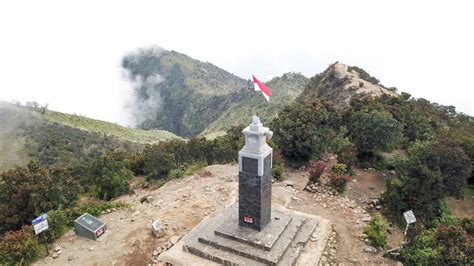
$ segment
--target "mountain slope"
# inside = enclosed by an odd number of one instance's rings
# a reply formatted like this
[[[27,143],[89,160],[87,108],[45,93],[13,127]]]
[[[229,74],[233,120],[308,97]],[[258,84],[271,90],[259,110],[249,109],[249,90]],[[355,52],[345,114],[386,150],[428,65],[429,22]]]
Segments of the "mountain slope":
[[[254,92],[251,80],[244,80],[209,63],[200,62],[185,55],[172,51],[167,51],[156,47],[152,47],[127,55],[123,60],[122,65],[129,75],[129,79],[134,85],[134,102],[130,105],[138,126],[145,129],[155,128],[168,130],[178,135],[187,137],[196,135],[204,131],[209,132],[216,130],[222,130],[235,123],[227,115],[232,114],[238,118],[242,115],[247,115],[249,107],[266,116],[271,117],[277,114],[286,103],[294,99],[302,89],[301,83],[305,83],[306,78],[298,74],[294,74],[298,78],[288,79],[280,85],[271,88],[274,95],[271,106],[266,105],[262,96]],[[210,129],[205,129],[212,125]]]
[[[154,142],[172,139],[181,139],[181,138],[168,131],[160,130],[147,130],[133,129],[108,122],[75,115],[52,111],[47,111],[45,114],[45,118],[52,122],[56,122],[68,126],[91,132],[95,132],[117,137],[118,138],[125,141],[129,141],[139,143],[152,143]]]
[[[348,107],[351,100],[354,96],[361,97],[378,97],[382,95],[398,96],[398,94],[392,89],[387,88],[380,84],[376,78],[370,76],[367,72],[360,68],[354,66],[352,67],[340,63],[336,63],[331,65],[322,73],[316,75],[311,78],[303,93],[298,97],[297,101],[309,101],[316,98],[334,102],[336,108],[341,109]]]
[[[272,95],[269,103],[266,102],[259,92],[255,92],[249,91],[247,96],[243,101],[235,103],[229,108],[217,119],[208,126],[205,131],[202,132],[201,135],[207,135],[218,132],[221,132],[233,125],[248,124],[252,115],[258,114],[263,123],[267,124],[269,122],[286,106],[292,102],[301,92],[307,83],[308,78],[298,73],[287,73],[280,77],[276,77],[266,83],[272,90]]]
[[[43,163],[73,165],[79,162],[90,160],[105,152],[116,149],[135,151],[142,149],[145,143],[151,143],[163,140],[180,138],[171,133],[160,131],[146,131],[127,128],[103,121],[45,110],[40,108],[29,108],[0,101],[0,171],[6,170],[16,165],[21,166],[25,165],[32,157]]]

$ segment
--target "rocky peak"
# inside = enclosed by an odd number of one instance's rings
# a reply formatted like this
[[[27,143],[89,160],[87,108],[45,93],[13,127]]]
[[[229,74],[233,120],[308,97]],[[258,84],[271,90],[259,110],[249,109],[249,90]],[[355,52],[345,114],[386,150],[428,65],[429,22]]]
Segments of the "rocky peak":
[[[378,80],[359,67],[353,66],[353,67],[337,62],[328,67],[324,72],[313,77],[311,79],[308,85],[298,100],[306,101],[317,98],[325,100],[329,100],[335,103],[337,108],[342,109],[348,106],[353,96],[367,96],[378,97],[384,94],[392,96],[398,96],[397,93],[380,84]]]

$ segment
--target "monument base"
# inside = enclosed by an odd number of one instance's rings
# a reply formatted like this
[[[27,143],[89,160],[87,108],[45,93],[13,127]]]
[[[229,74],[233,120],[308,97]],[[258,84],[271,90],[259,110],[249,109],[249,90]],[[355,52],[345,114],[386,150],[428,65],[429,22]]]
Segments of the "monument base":
[[[160,260],[176,265],[212,265],[212,263],[230,265],[310,265],[317,264],[331,231],[329,220],[317,216],[277,207],[272,210],[271,220],[261,232],[248,228],[238,226],[238,220],[237,203],[230,207],[214,215],[205,219],[172,248],[159,256]]]

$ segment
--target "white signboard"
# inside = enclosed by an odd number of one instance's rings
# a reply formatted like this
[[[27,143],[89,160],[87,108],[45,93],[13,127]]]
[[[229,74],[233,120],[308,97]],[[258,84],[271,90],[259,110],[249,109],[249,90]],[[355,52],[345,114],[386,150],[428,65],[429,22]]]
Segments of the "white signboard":
[[[32,223],[36,235],[48,229],[49,228],[47,220],[48,216],[48,214],[46,213],[44,213],[33,220]]]
[[[405,219],[407,223],[407,224],[411,224],[416,222],[416,218],[412,210],[410,210],[403,213]]]

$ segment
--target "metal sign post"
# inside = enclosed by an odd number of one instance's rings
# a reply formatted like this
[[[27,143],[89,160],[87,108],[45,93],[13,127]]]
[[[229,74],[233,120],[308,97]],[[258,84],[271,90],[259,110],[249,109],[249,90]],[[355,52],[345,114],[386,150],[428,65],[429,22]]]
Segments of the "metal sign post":
[[[33,220],[32,223],[36,235],[46,231],[49,227],[47,220],[48,216],[48,214],[46,213],[44,213]],[[46,250],[48,255],[49,255],[49,250],[48,250],[46,238],[45,233],[43,233],[43,239]]]
[[[404,239],[402,245],[405,243],[405,240],[407,233],[409,225],[416,222],[416,218],[412,210],[410,210],[403,213],[403,214],[407,224],[405,230],[404,235]]]
[[[412,224],[416,222],[416,218],[412,210],[410,210],[405,212],[404,211],[403,215],[406,221],[406,226],[404,234],[404,237],[400,246],[386,251],[384,255],[385,256],[390,256],[395,257],[400,255],[400,252],[403,247],[405,243],[405,239],[407,234],[408,229],[410,224]]]

